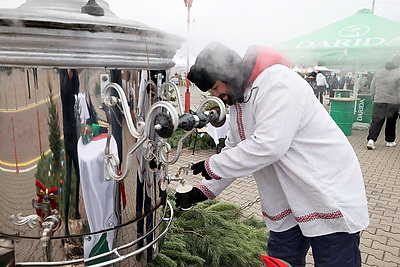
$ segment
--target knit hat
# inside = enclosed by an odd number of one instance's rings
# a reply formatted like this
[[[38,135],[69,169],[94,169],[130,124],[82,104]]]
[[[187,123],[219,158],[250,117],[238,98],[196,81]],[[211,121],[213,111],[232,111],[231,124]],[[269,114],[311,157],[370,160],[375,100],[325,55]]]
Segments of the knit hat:
[[[188,75],[188,79],[196,85],[201,91],[205,92],[211,88],[217,80],[229,84],[235,93],[240,92],[242,95],[243,78],[243,74],[241,70],[242,59],[238,53],[218,42],[211,42],[201,51],[197,57],[194,65],[190,69]]]

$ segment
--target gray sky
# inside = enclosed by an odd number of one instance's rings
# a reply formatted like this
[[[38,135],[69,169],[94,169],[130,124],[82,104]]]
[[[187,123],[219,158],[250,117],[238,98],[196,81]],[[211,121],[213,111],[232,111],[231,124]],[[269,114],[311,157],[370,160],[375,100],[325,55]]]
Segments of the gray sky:
[[[190,34],[188,34],[187,11],[183,0],[106,0],[113,12],[119,17],[138,21],[167,32],[175,34],[190,40],[190,53],[196,56],[199,51],[211,41],[220,41],[243,55],[249,45],[256,44],[268,46],[273,46],[301,35],[315,30],[352,15],[358,10],[364,8],[372,8],[373,0],[236,0],[193,0],[190,16]],[[385,18],[400,22],[400,0],[375,0],[374,13]],[[25,0],[0,0],[0,8],[16,7],[25,2]],[[187,55],[187,43],[183,43],[178,55]]]
[[[195,56],[209,41],[219,41],[243,54],[248,46],[254,44],[273,46],[301,35],[307,33],[354,14],[358,10],[364,8],[372,8],[373,0],[275,0],[193,0],[191,11],[191,32],[190,36],[191,46],[191,51]],[[188,38],[187,21],[187,10],[183,0],[108,0],[111,9],[121,17],[137,20],[149,25],[171,33],[175,33],[185,38]],[[400,0],[375,0],[374,14],[400,22]],[[183,51],[187,51],[186,44],[183,44]]]

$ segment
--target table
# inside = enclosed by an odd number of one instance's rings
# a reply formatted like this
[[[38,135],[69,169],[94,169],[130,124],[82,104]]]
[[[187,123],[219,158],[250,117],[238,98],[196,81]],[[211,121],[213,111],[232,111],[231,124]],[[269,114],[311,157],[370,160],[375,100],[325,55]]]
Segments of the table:
[[[220,127],[215,127],[210,123],[209,122],[206,126],[206,131],[213,139],[216,145],[216,147],[219,143],[219,139],[221,138],[225,138],[229,127],[229,114],[226,114],[226,119],[224,124]]]
[[[115,205],[115,199],[117,187],[117,182],[113,179],[106,181],[104,173],[104,151],[106,144],[106,137],[98,140],[93,140],[87,144],[82,144],[82,137],[78,142],[78,153],[82,192],[84,201],[85,209],[90,229],[90,233],[106,229],[117,225],[117,221]],[[113,242],[115,234],[113,230],[108,232],[87,236],[84,241],[84,257],[87,258],[93,256],[112,250]],[[116,142],[114,138],[111,138],[110,147],[110,153],[118,155]]]

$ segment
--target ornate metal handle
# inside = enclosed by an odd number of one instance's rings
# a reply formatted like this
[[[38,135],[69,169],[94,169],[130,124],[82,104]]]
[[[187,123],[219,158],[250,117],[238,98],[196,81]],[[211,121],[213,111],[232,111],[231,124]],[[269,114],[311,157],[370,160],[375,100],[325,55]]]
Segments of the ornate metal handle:
[[[116,180],[121,180],[125,178],[129,172],[131,167],[132,159],[132,154],[142,145],[145,140],[149,138],[150,132],[150,128],[155,115],[158,108],[165,108],[169,113],[171,117],[174,131],[177,129],[178,125],[179,117],[175,108],[171,103],[164,101],[154,103],[149,110],[148,114],[147,114],[144,126],[144,134],[140,137],[132,148],[128,151],[125,165],[124,169],[121,174],[116,173],[115,170],[117,166],[115,165],[118,161],[117,155],[113,154],[105,154],[105,164],[107,172],[109,176]]]
[[[105,86],[104,90],[104,94],[102,97],[102,99],[104,103],[107,107],[111,107],[116,105],[119,103],[122,107],[125,118],[126,119],[128,128],[132,136],[136,137],[134,138],[139,138],[143,135],[144,131],[144,122],[140,121],[137,122],[137,126],[134,125],[132,118],[130,114],[130,109],[124,92],[122,88],[119,84],[115,83],[110,83]],[[120,102],[115,96],[111,96],[110,93],[112,88],[114,88],[118,94],[120,98]]]
[[[49,202],[38,203],[34,198],[32,201],[32,206],[36,209],[41,209],[45,213],[45,217],[43,219],[39,216],[35,214],[33,215],[24,216],[20,213],[12,215],[8,218],[16,225],[21,226],[26,224],[32,229],[36,226],[39,221],[40,225],[43,229],[42,236],[40,240],[42,241],[43,248],[48,252],[51,250],[49,245],[51,233],[52,231],[57,229],[60,225],[61,218],[56,209],[52,209]],[[50,258],[50,254],[46,253],[49,260]]]
[[[174,90],[176,97],[179,111],[179,115],[180,115],[184,114],[184,110],[181,99],[179,89],[176,84],[175,84],[171,82],[167,81],[162,84],[162,89],[168,89],[168,86],[171,86]]]
[[[157,88],[157,94],[159,98],[160,96],[160,100],[168,101],[168,99],[162,99],[163,94],[164,95],[169,95],[168,87],[171,86],[173,89],[176,96],[176,99],[178,106],[179,111],[178,114],[181,115],[184,113],[184,110],[181,99],[179,89],[174,83],[167,81],[161,84],[161,86],[157,86],[152,80],[148,80],[145,84],[144,88],[145,88],[149,85],[154,86],[152,87]],[[142,112],[140,108],[136,108],[136,116],[140,116]],[[145,92],[139,92],[139,94],[145,94]],[[143,103],[140,103],[140,106],[143,106]]]
[[[168,159],[167,154],[170,152],[171,148],[169,144],[167,143],[161,143],[158,150],[158,156],[161,162],[165,164],[172,164],[176,163],[180,156],[183,145],[183,141],[189,136],[193,133],[194,129],[193,127],[192,129],[183,135],[181,137],[178,142],[177,146],[177,150],[175,155],[173,159],[169,160]],[[212,97],[207,98],[202,101],[198,108],[196,112],[199,113],[203,113],[205,107],[207,103],[212,102],[216,102],[220,109],[220,112],[218,118],[218,122],[224,120],[226,116],[225,105],[222,100],[217,97]]]
[[[40,222],[42,221],[41,217],[35,214],[33,215],[23,216],[21,215],[23,214],[19,213],[15,215],[14,214],[9,217],[10,220],[16,225],[21,226],[25,224],[26,224],[32,229],[36,227],[38,222]]]
[[[219,113],[218,122],[220,122],[225,119],[226,115],[226,112],[225,105],[221,99],[217,97],[211,96],[213,97],[209,97],[202,101],[197,110],[198,113],[203,112],[204,112],[204,109],[207,103],[212,102],[216,102],[218,105],[220,110]]]

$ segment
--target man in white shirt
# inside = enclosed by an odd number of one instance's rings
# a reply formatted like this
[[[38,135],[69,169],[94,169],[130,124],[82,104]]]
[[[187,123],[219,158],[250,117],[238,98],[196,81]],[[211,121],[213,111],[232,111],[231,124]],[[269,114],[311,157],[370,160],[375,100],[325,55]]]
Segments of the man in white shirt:
[[[237,178],[252,174],[257,183],[262,212],[267,226],[270,230],[270,239],[268,243],[268,255],[287,261],[293,266],[305,266],[305,257],[311,245],[316,266],[361,266],[361,258],[359,248],[359,232],[369,224],[366,198],[362,174],[356,155],[346,137],[315,97],[308,83],[285,65],[287,61],[274,50],[258,46],[250,46],[243,59],[234,51],[218,43],[210,43],[198,56],[188,75],[189,80],[194,83],[203,91],[211,90],[213,95],[222,99],[229,106],[230,122],[225,147],[221,152],[193,165],[193,174],[201,173],[204,178],[190,193],[192,203],[215,198]],[[176,199],[179,206],[180,199]]]
[[[326,77],[322,74],[324,73],[318,72],[316,76],[316,96],[320,101],[322,105],[323,103],[323,96],[326,92],[329,87],[329,86],[327,82]]]

